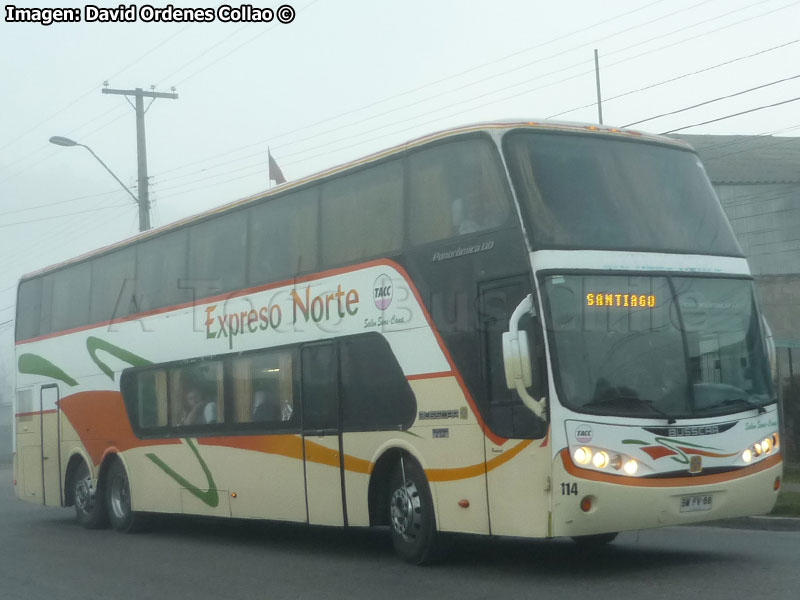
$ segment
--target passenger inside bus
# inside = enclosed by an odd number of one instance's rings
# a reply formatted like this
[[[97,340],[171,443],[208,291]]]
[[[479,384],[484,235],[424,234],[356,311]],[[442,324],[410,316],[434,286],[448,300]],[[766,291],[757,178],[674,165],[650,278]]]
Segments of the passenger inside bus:
[[[253,402],[253,410],[252,419],[254,422],[275,421],[289,421],[293,413],[293,409],[291,399],[283,398],[277,393],[270,393],[262,389],[254,391]]]
[[[275,421],[279,420],[279,409],[278,404],[274,395],[268,395],[265,390],[255,390],[253,400],[253,410],[252,419],[254,422]]]
[[[184,415],[180,422],[180,425],[192,425],[213,423],[217,422],[216,403],[204,400],[200,390],[195,384],[190,384],[185,387],[183,406]]]

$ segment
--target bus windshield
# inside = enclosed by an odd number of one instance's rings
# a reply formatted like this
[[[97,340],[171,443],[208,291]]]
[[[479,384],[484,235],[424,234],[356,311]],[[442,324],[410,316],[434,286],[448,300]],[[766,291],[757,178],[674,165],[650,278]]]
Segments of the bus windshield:
[[[663,145],[615,139],[610,136],[516,131],[506,137],[504,147],[514,185],[522,205],[533,248],[571,248],[609,250],[635,250],[742,256],[741,251],[698,157],[692,152]]]
[[[549,314],[548,331],[554,352],[554,366],[561,403],[570,408],[583,413],[672,419],[715,416],[760,408],[774,401],[769,386],[769,372],[751,282],[746,280],[687,277],[576,275],[548,275],[543,280]]]

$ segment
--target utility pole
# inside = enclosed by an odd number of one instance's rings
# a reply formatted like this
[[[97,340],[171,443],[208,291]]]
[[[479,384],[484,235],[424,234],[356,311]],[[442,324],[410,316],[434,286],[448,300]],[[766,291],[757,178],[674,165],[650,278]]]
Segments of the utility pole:
[[[124,95],[130,104],[129,96],[135,96],[135,105],[132,104],[136,112],[137,140],[138,184],[139,224],[139,231],[145,231],[150,229],[150,218],[149,185],[147,168],[145,126],[144,116],[146,111],[143,100],[146,96],[153,99],[148,107],[158,98],[178,99],[178,95],[174,93],[166,93],[151,91],[144,91],[141,87],[134,90],[121,90],[104,87],[101,93],[106,94]]]
[[[598,50],[594,49],[595,70],[596,76],[596,84],[597,102],[599,122],[601,124],[603,124],[602,106],[601,95],[600,78],[599,63]]]

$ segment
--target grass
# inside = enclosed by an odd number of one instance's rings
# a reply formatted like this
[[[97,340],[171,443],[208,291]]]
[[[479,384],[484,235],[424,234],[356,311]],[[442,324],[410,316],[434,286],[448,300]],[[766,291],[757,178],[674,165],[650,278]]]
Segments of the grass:
[[[775,507],[771,514],[777,516],[796,517],[800,517],[800,491],[788,490],[784,487],[779,494]],[[784,464],[784,471],[782,480],[783,484],[800,484],[800,465],[795,464],[791,465]]]
[[[787,483],[800,483],[800,465],[795,464],[791,465],[784,464],[783,481]]]
[[[778,496],[777,502],[771,514],[773,516],[796,517],[800,517],[800,493],[788,491],[781,491]]]

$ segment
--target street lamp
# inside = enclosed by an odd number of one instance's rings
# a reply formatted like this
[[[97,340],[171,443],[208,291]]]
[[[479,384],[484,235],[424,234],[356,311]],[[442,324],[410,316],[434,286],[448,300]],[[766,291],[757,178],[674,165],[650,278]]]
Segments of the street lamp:
[[[149,214],[148,207],[142,204],[141,200],[134,195],[130,190],[113,172],[94,152],[89,146],[77,142],[69,138],[61,136],[54,136],[49,138],[50,142],[56,145],[66,147],[80,146],[88,150],[94,157],[112,176],[132,198],[139,207],[140,221],[140,231],[144,231],[150,229]]]

